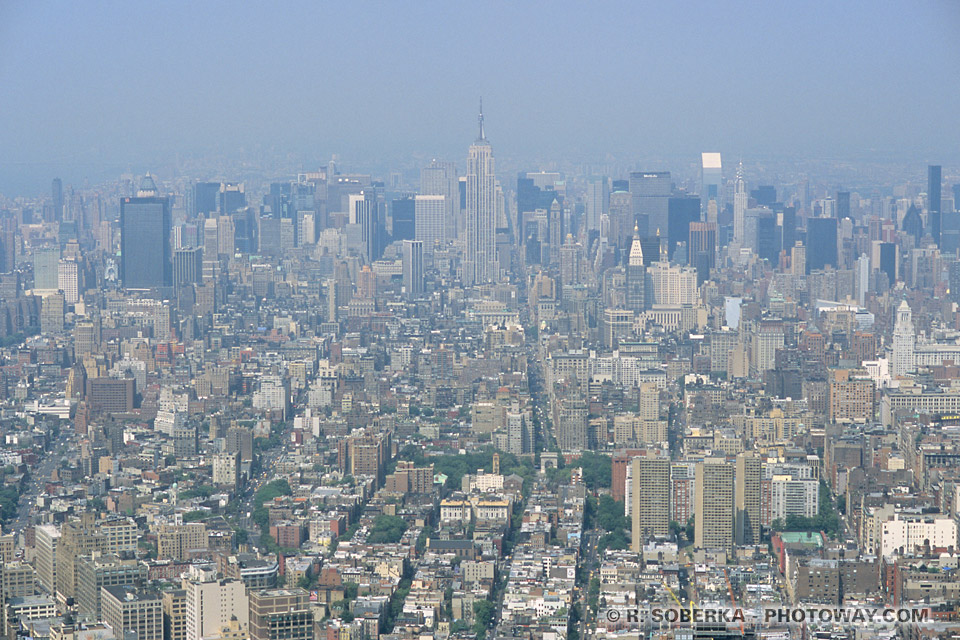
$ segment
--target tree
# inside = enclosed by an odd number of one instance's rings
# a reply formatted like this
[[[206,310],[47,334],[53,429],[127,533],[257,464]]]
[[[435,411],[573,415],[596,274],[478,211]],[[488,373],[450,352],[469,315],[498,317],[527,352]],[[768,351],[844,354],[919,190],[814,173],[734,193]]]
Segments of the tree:
[[[624,516],[625,511],[623,503],[615,500],[609,495],[602,495],[599,500],[598,507],[597,522],[601,528],[609,532],[615,531],[618,529],[629,529],[631,526],[630,520]]]
[[[485,630],[490,627],[494,619],[495,611],[495,607],[494,603],[488,600],[478,600],[474,602],[475,628],[479,626],[481,630]]]
[[[407,522],[402,518],[396,516],[380,515],[375,520],[366,542],[373,544],[394,544],[400,541],[407,528]]]
[[[679,522],[671,520],[669,524],[669,529],[673,538],[679,542],[680,538],[683,533],[683,528]]]
[[[574,461],[572,466],[581,468],[583,473],[583,482],[590,489],[595,491],[601,488],[610,488],[612,484],[612,460],[610,456],[600,454],[590,451],[584,451],[578,460]]]
[[[358,595],[358,591],[359,585],[355,582],[349,581],[343,584],[344,590],[344,600],[351,601],[356,599]]]
[[[630,539],[622,529],[618,529],[601,537],[598,543],[598,552],[601,556],[606,549],[616,550],[627,550],[630,546]]]

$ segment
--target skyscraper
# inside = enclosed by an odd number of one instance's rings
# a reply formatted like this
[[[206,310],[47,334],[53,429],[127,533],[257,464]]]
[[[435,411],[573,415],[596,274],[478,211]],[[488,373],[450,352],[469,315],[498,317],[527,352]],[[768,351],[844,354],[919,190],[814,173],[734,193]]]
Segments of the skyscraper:
[[[580,451],[587,448],[588,441],[587,432],[588,407],[585,401],[577,397],[567,397],[560,399],[555,410],[557,414],[557,442],[562,451]]]
[[[171,225],[171,212],[168,198],[160,197],[152,176],[148,175],[143,178],[136,197],[122,198],[120,219],[121,235],[121,250],[120,279],[126,289],[150,289],[172,285]]]
[[[380,257],[377,250],[379,230],[378,225],[378,204],[375,191],[371,189],[366,189],[358,194],[350,194],[348,198],[349,204],[349,223],[359,226],[362,252],[366,264],[371,264]]]
[[[912,310],[905,300],[899,304],[893,335],[893,345],[891,367],[891,373],[892,377],[904,376],[914,370],[915,342],[916,338],[914,325],[912,321]]]
[[[192,284],[200,284],[203,274],[203,250],[200,248],[189,248],[187,249],[179,249],[174,252],[173,261],[173,268],[174,286],[179,287]]]
[[[55,291],[59,288],[58,278],[60,258],[61,254],[59,246],[50,246],[35,249],[33,253],[34,279],[34,289],[43,291],[46,290]]]
[[[735,531],[737,545],[760,544],[761,535],[761,459],[752,453],[739,453],[736,460],[736,511],[735,518],[736,526]]]
[[[62,220],[64,209],[64,201],[62,180],[59,178],[54,178],[52,182],[52,196],[53,220],[57,221]]]
[[[734,196],[734,241],[741,244],[744,242],[745,230],[745,216],[748,203],[748,198],[743,177],[742,160],[737,169]]]
[[[417,195],[415,199],[415,239],[422,242],[424,250],[430,256],[437,247],[443,247],[446,243],[446,231],[444,219],[446,208],[445,197],[441,195]]]
[[[839,191],[836,193],[837,213],[836,217],[840,220],[852,217],[851,210],[851,193],[848,191]]]
[[[668,226],[668,201],[672,194],[672,184],[670,172],[666,171],[658,172],[630,172],[629,187],[632,203],[633,213],[638,219],[647,220],[647,234],[652,235],[658,232],[666,234]]]
[[[836,218],[809,218],[807,222],[807,245],[806,259],[807,273],[822,269],[827,265],[837,268],[837,245],[838,227]]]
[[[455,164],[451,162],[443,162],[434,159],[429,166],[421,169],[420,195],[439,195],[444,197],[445,209],[443,219],[445,237],[456,237],[462,228],[460,220],[459,189],[459,181]]]
[[[602,215],[608,211],[609,193],[608,183],[606,177],[597,177],[588,179],[587,185],[585,203],[585,218],[586,228],[588,232],[595,231],[599,231],[601,222]]]
[[[689,238],[689,231],[691,223],[700,222],[700,211],[701,203],[699,198],[692,196],[672,197],[668,199],[668,228],[667,232],[668,244],[668,258],[672,260],[677,247],[682,243],[686,243]]]
[[[701,211],[702,219],[711,222],[716,222],[716,218],[723,207],[722,194],[722,167],[721,154],[714,152],[703,152],[702,157],[701,192],[700,196],[701,202]]]
[[[632,460],[631,514],[632,520],[632,550],[638,552],[642,551],[644,542],[653,537],[666,537],[669,532],[670,504],[670,459],[658,457],[637,457]]]
[[[642,246],[638,230],[635,228],[633,241],[631,247],[626,270],[627,290],[626,297],[627,308],[640,313],[645,309],[646,293],[646,270]]]
[[[701,549],[730,549],[734,542],[734,466],[721,459],[707,459],[697,464],[695,474],[695,547]]]
[[[215,213],[218,209],[218,205],[220,190],[220,183],[216,182],[198,182],[193,185],[193,218],[205,214]]]
[[[496,253],[496,189],[495,168],[491,145],[485,137],[481,101],[481,108],[478,120],[479,126],[479,136],[469,149],[466,180],[466,252],[463,264],[463,279],[466,286],[499,281],[499,268]]]
[[[219,212],[222,214],[228,214],[238,211],[246,206],[245,187],[244,183],[221,183],[219,190]],[[281,217],[283,212],[279,211],[273,211],[276,217]]]
[[[780,235],[777,224],[777,219],[774,213],[768,209],[760,209],[756,218],[757,248],[757,254],[760,258],[768,260],[772,264],[777,264],[780,252]]]
[[[392,241],[412,240],[416,237],[415,228],[415,199],[411,197],[400,198],[393,200],[391,206],[392,228]]]
[[[415,299],[423,293],[424,285],[423,242],[419,240],[404,240],[402,250],[402,271],[404,292],[407,299]]]
[[[716,241],[717,231],[716,223],[710,222],[692,222],[689,228],[688,251],[688,263],[697,269],[697,275],[698,285],[710,278],[711,270],[715,267],[716,253]]]
[[[934,240],[939,246],[941,242],[941,204],[942,200],[941,191],[941,165],[930,165],[928,168],[928,185],[927,189],[928,201],[928,225],[930,233]]]

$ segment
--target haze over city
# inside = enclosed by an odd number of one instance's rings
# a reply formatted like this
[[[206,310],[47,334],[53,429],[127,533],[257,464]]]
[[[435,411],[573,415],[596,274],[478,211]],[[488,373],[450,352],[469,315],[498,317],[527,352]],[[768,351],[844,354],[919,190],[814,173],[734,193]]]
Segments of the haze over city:
[[[957,159],[960,54],[956,41],[960,8],[955,2],[813,2],[784,4],[752,2],[636,3],[481,3],[466,9],[450,3],[269,3],[106,2],[93,9],[84,3],[5,3],[0,10],[0,193],[10,196],[39,194],[53,172],[73,183],[99,180],[128,168],[138,173],[187,158],[241,157],[247,160],[291,158],[309,167],[336,154],[355,169],[425,157],[455,157],[465,136],[470,136],[478,97],[485,96],[490,132],[504,161],[596,162],[612,156],[622,162],[695,159],[701,149],[718,149],[747,161],[777,158],[951,162]]]

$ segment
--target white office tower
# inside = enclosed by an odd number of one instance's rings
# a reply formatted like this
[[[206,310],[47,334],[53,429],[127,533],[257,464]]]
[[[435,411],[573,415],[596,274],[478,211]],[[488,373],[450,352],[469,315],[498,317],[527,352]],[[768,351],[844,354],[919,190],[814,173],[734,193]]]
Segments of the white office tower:
[[[423,243],[423,250],[428,255],[432,255],[436,249],[445,247],[447,239],[445,220],[447,213],[445,197],[441,195],[418,195],[415,199],[415,238]]]
[[[73,260],[60,260],[58,270],[58,282],[59,288],[64,294],[66,304],[76,304],[79,300],[79,274],[77,261]]]
[[[459,232],[458,221],[460,217],[459,204],[459,182],[455,164],[451,162],[441,162],[434,159],[429,166],[421,169],[420,194],[426,196],[443,196],[445,213],[442,219],[445,237],[456,238]],[[433,247],[425,247],[426,250],[431,251]]]
[[[897,310],[897,317],[893,334],[892,374],[894,378],[906,375],[914,370],[915,342],[915,329],[912,320],[912,312],[906,301],[902,301]]]
[[[479,118],[479,137],[469,149],[466,180],[466,250],[463,265],[463,283],[468,286],[499,281],[499,267],[496,254],[496,236],[497,192],[492,149],[484,134],[482,108],[482,102]]]
[[[647,269],[647,276],[650,289],[646,294],[648,299],[652,304],[663,305],[695,305],[697,298],[697,273],[695,268],[687,266],[671,265],[665,262],[656,262]]]
[[[866,295],[869,290],[870,266],[870,258],[865,254],[861,254],[857,261],[856,276],[857,274],[857,290],[858,304],[862,307],[865,305]]]
[[[734,241],[739,244],[743,244],[745,233],[745,218],[748,202],[748,198],[743,177],[742,160],[738,167],[736,176],[734,198]]]
[[[702,155],[701,208],[702,219],[708,222],[716,222],[719,213],[722,209],[722,169],[721,154],[717,152],[704,152]]]

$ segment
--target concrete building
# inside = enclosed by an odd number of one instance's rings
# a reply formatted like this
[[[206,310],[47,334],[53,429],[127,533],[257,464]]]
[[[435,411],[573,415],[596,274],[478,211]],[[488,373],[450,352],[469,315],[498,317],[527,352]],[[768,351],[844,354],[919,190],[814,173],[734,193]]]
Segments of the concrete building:
[[[163,591],[162,598],[163,619],[164,631],[164,640],[186,640],[186,592],[182,589]]]
[[[234,618],[240,623],[242,629],[246,629],[249,622],[249,603],[244,582],[234,579],[214,580],[211,573],[194,571],[182,584],[186,594],[186,640],[205,640],[219,636],[220,629]]]
[[[750,453],[739,453],[736,460],[736,530],[735,532],[737,545],[752,545],[759,544],[761,540],[761,487],[762,467],[760,458]]]
[[[79,616],[83,619],[97,621],[102,619],[102,588],[116,586],[143,586],[147,580],[147,570],[145,565],[136,560],[123,560],[118,556],[112,555],[94,555],[79,558],[77,562],[77,604]]]
[[[637,457],[632,460],[632,484],[631,488],[632,508],[632,550],[639,552],[650,538],[665,537],[669,534],[670,500],[670,459],[663,457]]]
[[[695,475],[695,547],[701,549],[732,549],[734,542],[734,487],[735,473],[734,466],[721,459],[709,458],[697,464]]]
[[[61,535],[60,531],[55,525],[42,525],[35,528],[36,564],[37,576],[41,586],[51,594],[56,591],[57,552]]]
[[[161,600],[158,593],[141,591],[129,586],[107,586],[102,588],[102,603],[103,621],[111,627],[118,638],[124,638],[126,633],[135,632],[138,640],[164,640],[163,631],[163,616]]]
[[[313,616],[310,606],[308,591],[298,589],[275,589],[251,591],[249,597],[249,631],[251,640],[313,640]]]

